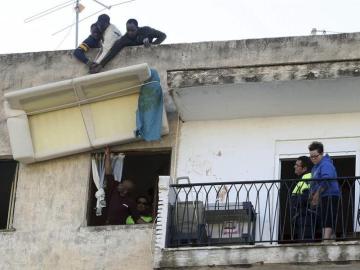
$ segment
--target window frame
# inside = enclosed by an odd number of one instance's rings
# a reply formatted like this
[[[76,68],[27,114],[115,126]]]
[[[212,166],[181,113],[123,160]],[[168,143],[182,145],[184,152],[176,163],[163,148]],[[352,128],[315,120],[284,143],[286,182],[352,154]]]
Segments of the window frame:
[[[135,226],[152,227],[156,226],[153,223],[149,224],[143,224],[121,225],[111,225],[107,224],[99,225],[90,225],[90,216],[93,209],[91,204],[91,200],[93,195],[91,186],[93,182],[92,176],[91,159],[94,154],[99,153],[105,153],[101,150],[97,150],[90,153],[89,175],[89,179],[87,189],[87,197],[85,211],[85,219],[82,227],[91,228],[98,228],[100,231],[103,227],[105,231],[107,227],[121,228],[119,227]],[[173,147],[147,148],[140,148],[132,149],[124,148],[126,149],[119,148],[115,146],[111,151],[116,154],[120,153],[124,153],[126,157],[126,155],[137,155],[142,156],[147,154],[151,155],[152,154],[169,154],[169,177],[172,171],[173,161]]]
[[[0,229],[0,232],[10,232],[15,231],[15,228],[13,227],[14,215],[16,196],[17,189],[19,170],[19,162],[15,160],[8,156],[2,156],[4,157],[0,157],[0,162],[5,162],[12,161],[17,164],[16,165],[10,189],[10,193],[8,211],[7,217],[6,228],[2,229]]]

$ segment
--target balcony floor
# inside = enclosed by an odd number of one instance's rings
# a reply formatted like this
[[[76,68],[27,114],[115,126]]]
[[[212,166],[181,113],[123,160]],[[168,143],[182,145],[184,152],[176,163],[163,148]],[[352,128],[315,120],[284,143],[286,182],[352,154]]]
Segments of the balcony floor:
[[[286,269],[313,269],[313,264],[316,264],[316,268],[321,269],[359,269],[360,263],[360,241],[346,241],[348,242],[319,243],[279,245],[232,246],[212,247],[200,247],[182,248],[166,249],[162,250],[161,255],[154,258],[156,259],[161,258],[154,264],[160,269],[186,268],[191,267],[190,269],[237,269],[241,268],[262,269],[275,269],[279,270]]]

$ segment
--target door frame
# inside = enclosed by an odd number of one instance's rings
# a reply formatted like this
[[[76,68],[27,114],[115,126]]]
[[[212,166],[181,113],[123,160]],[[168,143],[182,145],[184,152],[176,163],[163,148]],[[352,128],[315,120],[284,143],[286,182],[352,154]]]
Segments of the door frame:
[[[360,137],[343,137],[339,138],[318,138],[308,139],[286,140],[279,140],[275,141],[274,173],[274,179],[280,179],[281,173],[281,160],[283,159],[296,158],[303,155],[309,156],[308,149],[308,145],[313,141],[321,141],[324,145],[324,152],[332,156],[355,156],[355,175],[360,177]],[[359,200],[355,200],[354,205],[354,221],[353,226],[354,232],[360,232],[360,226],[356,226],[357,224],[357,212],[359,208]],[[355,198],[359,198],[360,194],[359,185],[355,185]],[[276,228],[278,228],[279,224],[280,214],[278,210],[277,211]],[[274,199],[281,194],[277,191],[278,194],[272,194]],[[276,239],[278,237],[276,234]]]

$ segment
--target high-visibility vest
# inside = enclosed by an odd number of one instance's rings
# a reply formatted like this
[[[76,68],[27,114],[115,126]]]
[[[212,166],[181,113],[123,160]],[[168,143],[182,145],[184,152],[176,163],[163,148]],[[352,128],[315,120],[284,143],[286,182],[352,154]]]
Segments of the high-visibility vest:
[[[152,218],[151,216],[141,216],[140,218],[147,223],[151,223],[153,219]],[[128,216],[126,220],[126,224],[128,225],[132,225],[136,223],[134,221],[132,217],[133,216]]]
[[[311,173],[307,173],[302,176],[302,180],[306,180],[304,181],[299,181],[295,187],[292,192],[293,195],[301,195],[306,189],[310,189],[310,185],[311,184],[307,183],[306,179],[311,179],[312,177]]]

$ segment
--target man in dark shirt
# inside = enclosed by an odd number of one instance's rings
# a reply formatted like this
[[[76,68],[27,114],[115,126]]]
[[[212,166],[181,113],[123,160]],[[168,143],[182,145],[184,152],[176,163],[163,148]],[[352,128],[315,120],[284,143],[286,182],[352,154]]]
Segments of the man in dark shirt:
[[[107,222],[112,225],[126,224],[126,220],[128,216],[132,216],[133,220],[139,221],[140,217],[140,213],[138,212],[136,204],[133,199],[128,196],[133,188],[133,183],[128,180],[123,180],[117,187],[113,192],[111,196],[109,206]],[[114,181],[112,176],[106,180],[110,181]],[[140,222],[135,222],[138,223]]]
[[[91,25],[91,32],[90,36],[83,41],[74,51],[73,54],[77,59],[85,64],[90,68],[94,65],[99,63],[104,58],[115,42],[117,40],[122,36],[120,31],[118,30],[116,26],[110,23],[110,18],[107,14],[103,14],[98,17],[97,22]],[[92,48],[98,48],[100,49],[94,61],[90,60],[85,54]]]
[[[107,219],[107,224],[114,225],[119,225],[126,224],[126,220],[128,216],[131,216],[136,223],[145,223],[141,218],[139,213],[137,209],[135,201],[129,196],[135,185],[129,180],[125,180],[118,184],[114,179],[111,168],[110,149],[107,147],[105,150],[105,171],[107,183],[107,189],[110,196],[110,200]]]
[[[138,22],[134,19],[129,19],[126,24],[126,28],[127,30],[126,34],[116,41],[110,50],[107,54],[98,65],[94,65],[90,70],[90,73],[96,73],[98,72],[125,47],[132,46],[144,45],[145,47],[149,47],[153,44],[161,44],[166,38],[166,34],[162,32],[147,26],[142,27],[138,27]]]
[[[90,30],[91,33],[88,38],[87,38],[74,50],[73,55],[79,60],[90,67],[94,64],[94,62],[88,59],[88,57],[84,54],[91,48],[100,48],[101,46],[101,42],[103,38],[103,34],[108,26],[110,25],[110,18],[107,14],[103,14],[98,17],[98,18],[97,22],[91,25]]]

